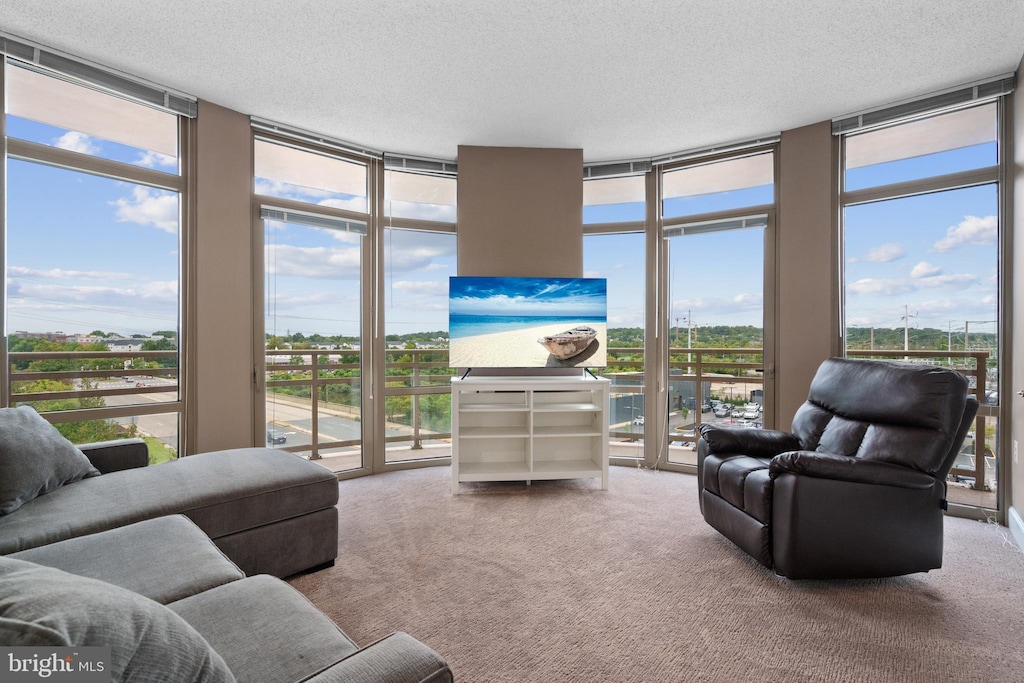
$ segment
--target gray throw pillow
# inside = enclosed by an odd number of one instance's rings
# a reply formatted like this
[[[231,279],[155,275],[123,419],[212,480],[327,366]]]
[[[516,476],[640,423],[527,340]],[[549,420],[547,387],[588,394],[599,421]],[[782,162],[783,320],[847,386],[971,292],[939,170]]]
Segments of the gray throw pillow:
[[[7,646],[59,647],[103,646],[111,648],[110,672],[114,681],[157,681],[231,683],[236,680],[223,660],[197,631],[173,611],[145,597],[102,581],[73,575],[59,570],[0,556],[0,644]]]
[[[88,476],[100,475],[84,454],[32,408],[28,406],[0,409],[0,515],[9,514],[33,499]]]

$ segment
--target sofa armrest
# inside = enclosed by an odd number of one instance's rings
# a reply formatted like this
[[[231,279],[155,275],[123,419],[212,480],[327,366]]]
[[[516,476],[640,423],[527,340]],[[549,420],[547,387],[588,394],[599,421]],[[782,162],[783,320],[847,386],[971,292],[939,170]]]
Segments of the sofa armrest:
[[[452,672],[445,661],[435,652],[406,633],[396,632],[357,651],[331,666],[306,679],[307,683],[338,683],[356,681],[363,683],[450,683],[454,680]]]
[[[700,425],[701,436],[706,442],[710,453],[739,453],[757,457],[771,457],[783,452],[797,450],[802,446],[795,435],[777,430],[748,428],[732,428],[722,427],[709,423]]]
[[[886,462],[835,454],[796,450],[776,455],[770,463],[769,472],[772,480],[785,473],[857,483],[892,486],[902,488],[922,490],[931,488],[936,483],[936,478],[924,472]]]
[[[99,442],[79,445],[78,447],[102,475],[122,470],[148,466],[149,459],[147,444],[141,438],[128,439]]]

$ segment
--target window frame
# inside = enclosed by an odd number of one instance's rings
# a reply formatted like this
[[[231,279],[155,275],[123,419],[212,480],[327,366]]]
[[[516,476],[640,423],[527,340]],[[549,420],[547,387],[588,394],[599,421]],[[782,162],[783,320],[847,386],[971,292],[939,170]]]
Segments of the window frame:
[[[116,406],[41,413],[52,424],[160,414],[176,414],[178,422],[178,457],[190,454],[194,439],[194,417],[190,415],[192,383],[189,379],[189,359],[193,345],[189,311],[192,292],[188,275],[195,270],[192,255],[193,236],[194,158],[194,120],[177,112],[166,111],[177,118],[178,148],[178,168],[176,172],[166,172],[71,151],[7,136],[6,109],[0,117],[0,211],[0,261],[6,265],[7,203],[6,161],[12,159],[135,184],[176,193],[179,199],[178,260],[178,358],[177,399],[150,405]],[[3,319],[3,342],[0,346],[0,362],[2,366],[0,390],[0,407],[9,407],[11,403],[11,385],[7,319],[8,302],[6,283],[0,290],[0,315]],[[111,96],[136,101],[117,92],[101,88],[35,65],[29,65],[33,71],[89,89],[100,90]],[[0,52],[0,93],[6,93],[7,66],[13,62],[15,69],[25,62]]]
[[[670,270],[670,255],[668,230],[706,223],[765,216],[763,256],[763,343],[762,352],[764,409],[763,424],[765,428],[774,428],[776,416],[776,393],[775,368],[778,331],[777,326],[777,226],[779,191],[779,142],[773,141],[657,165],[655,169],[658,179],[655,190],[657,199],[652,213],[657,224],[654,231],[657,243],[652,250],[657,254],[660,291],[657,298],[657,322],[663,332],[657,337],[658,353],[657,384],[655,388],[658,437],[655,463],[665,469],[695,474],[696,466],[668,461],[670,441],[667,426],[669,384],[671,311],[669,274]],[[662,175],[683,168],[692,168],[763,154],[771,154],[773,203],[747,206],[668,218],[663,217]]]
[[[1012,312],[1009,308],[1006,285],[1012,279],[1012,262],[1006,257],[1011,254],[1011,231],[1006,228],[1012,200],[1008,187],[1010,156],[1008,152],[1013,133],[1008,108],[1008,94],[972,101],[968,104],[942,108],[888,121],[880,126],[834,133],[836,205],[834,234],[836,238],[836,348],[845,358],[847,351],[846,318],[846,240],[845,209],[849,207],[990,185],[996,186],[998,215],[997,258],[998,280],[996,284],[999,343],[997,358],[999,396],[1008,396],[1011,389],[1009,368],[1012,345]],[[846,142],[849,137],[885,128],[892,128],[963,109],[987,106],[995,102],[997,163],[991,166],[882,185],[856,190],[846,190]],[[954,515],[984,520],[994,512],[1000,523],[1005,523],[1009,492],[1007,479],[1010,430],[1004,426],[998,433],[998,450],[996,472],[996,509],[949,502],[948,509]],[[981,405],[978,416],[995,417],[999,425],[1009,425],[1009,402],[1002,399],[997,406]]]

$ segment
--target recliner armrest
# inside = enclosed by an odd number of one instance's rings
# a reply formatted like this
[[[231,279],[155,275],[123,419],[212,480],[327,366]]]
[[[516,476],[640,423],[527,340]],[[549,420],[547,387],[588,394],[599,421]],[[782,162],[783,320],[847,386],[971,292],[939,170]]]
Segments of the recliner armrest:
[[[137,437],[132,439],[116,440],[79,445],[78,447],[102,475],[122,470],[148,466],[149,461],[148,448],[145,442]]]
[[[360,649],[329,667],[306,679],[306,683],[339,683],[355,681],[367,683],[452,683],[453,675],[446,662],[433,650],[406,633],[397,632]]]
[[[784,452],[797,450],[802,446],[795,435],[777,430],[746,428],[725,428],[709,423],[700,425],[700,433],[708,445],[710,453],[740,453],[756,457],[771,457]]]
[[[772,459],[769,468],[770,477],[774,479],[783,474],[791,474],[849,482],[891,486],[902,488],[923,490],[932,487],[937,479],[927,473],[886,462],[836,454],[796,450],[779,454]]]

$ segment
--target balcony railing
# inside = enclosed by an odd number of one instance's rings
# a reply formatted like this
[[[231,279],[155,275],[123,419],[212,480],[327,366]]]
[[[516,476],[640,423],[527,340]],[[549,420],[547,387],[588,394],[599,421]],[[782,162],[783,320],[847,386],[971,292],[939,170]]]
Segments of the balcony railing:
[[[57,352],[12,352],[8,354],[9,369],[7,405],[52,401],[175,393],[175,400],[178,390],[178,367],[134,367],[141,361],[156,361],[164,359],[177,359],[178,351],[79,351]],[[51,411],[41,411],[50,422],[58,423],[172,412],[177,408],[166,401],[148,401],[128,402],[119,405]],[[49,380],[71,388],[56,390],[38,390],[47,385]],[[99,386],[99,382],[108,382],[120,379],[123,386]],[[44,369],[50,360],[55,369]],[[25,383],[34,383],[36,388],[27,387]],[[174,381],[158,381],[153,384],[152,379]],[[104,365],[119,367],[98,367]]]
[[[320,409],[324,408],[357,418],[361,415],[359,388],[361,381],[361,353],[359,349],[291,349],[293,350],[266,350],[267,389],[269,394],[282,387],[308,387],[309,398],[301,397],[300,401],[308,401],[311,413],[311,430],[312,441],[311,445],[279,446],[285,451],[310,451],[310,459],[319,459],[323,450],[360,446],[361,439],[320,441]],[[384,437],[387,444],[408,442],[412,450],[422,449],[423,442],[451,439],[450,427],[446,430],[427,430],[422,425],[419,396],[434,394],[450,394],[450,377],[453,373],[448,366],[448,349],[386,349],[386,386],[384,392],[385,397],[411,396],[410,424],[392,423],[394,429],[409,432]],[[342,403],[330,400],[330,386],[347,385],[349,400]],[[289,362],[275,362],[274,359],[288,359]]]
[[[179,451],[179,434],[183,404],[180,398],[176,350],[144,351],[90,351],[9,352],[5,389],[7,405],[30,404],[68,438],[77,443],[141,436],[147,441],[151,465],[175,459]]]
[[[997,420],[999,411],[997,404],[988,404],[986,399],[989,351],[863,350],[847,350],[847,356],[852,357],[898,360],[909,359],[919,360],[934,365],[953,369],[967,377],[970,382],[970,392],[974,394],[980,405],[975,421],[973,436],[969,432],[965,450],[957,460],[950,474],[954,478],[967,481],[974,490],[988,491],[986,467],[995,476],[996,459],[994,455],[995,449],[988,446],[987,428],[989,420]]]
[[[144,363],[177,359],[178,351],[117,351],[9,352],[8,405],[44,402],[41,411],[50,422],[59,423],[181,412],[176,367],[135,367]],[[266,350],[267,391],[288,387],[308,388],[308,395],[293,398],[311,411],[312,434],[317,436],[320,407],[335,408],[355,417],[359,416],[358,388],[362,380],[359,349],[323,350]],[[987,442],[990,423],[998,418],[998,405],[986,403],[989,351],[892,350],[848,350],[849,357],[901,359],[907,358],[949,367],[967,376],[981,406],[966,448],[950,475],[978,490],[987,490],[995,471],[994,449]],[[410,420],[405,433],[386,437],[387,443],[409,442],[411,449],[419,449],[425,441],[451,439],[450,430],[428,430],[421,427],[419,396],[450,393],[447,349],[387,349],[385,397],[412,396]],[[669,349],[669,382],[694,381],[693,430],[703,421],[701,407],[707,400],[705,384],[734,382],[763,387],[763,350],[748,348],[673,348]],[[608,367],[600,373],[613,380],[613,391],[618,394],[643,394],[644,352],[642,348],[609,347]],[[45,401],[106,398],[122,397],[117,404],[46,411]],[[360,438],[319,443],[315,437],[311,446],[313,458],[325,449],[361,446]],[[345,403],[330,400],[330,386],[347,385],[356,398]],[[696,431],[670,432],[669,443],[696,442]],[[635,441],[640,435],[617,428],[609,433],[615,439]],[[48,379],[60,383],[60,389],[46,388]],[[310,446],[289,446],[287,450],[309,450]],[[151,394],[161,395],[154,400],[140,398]]]

